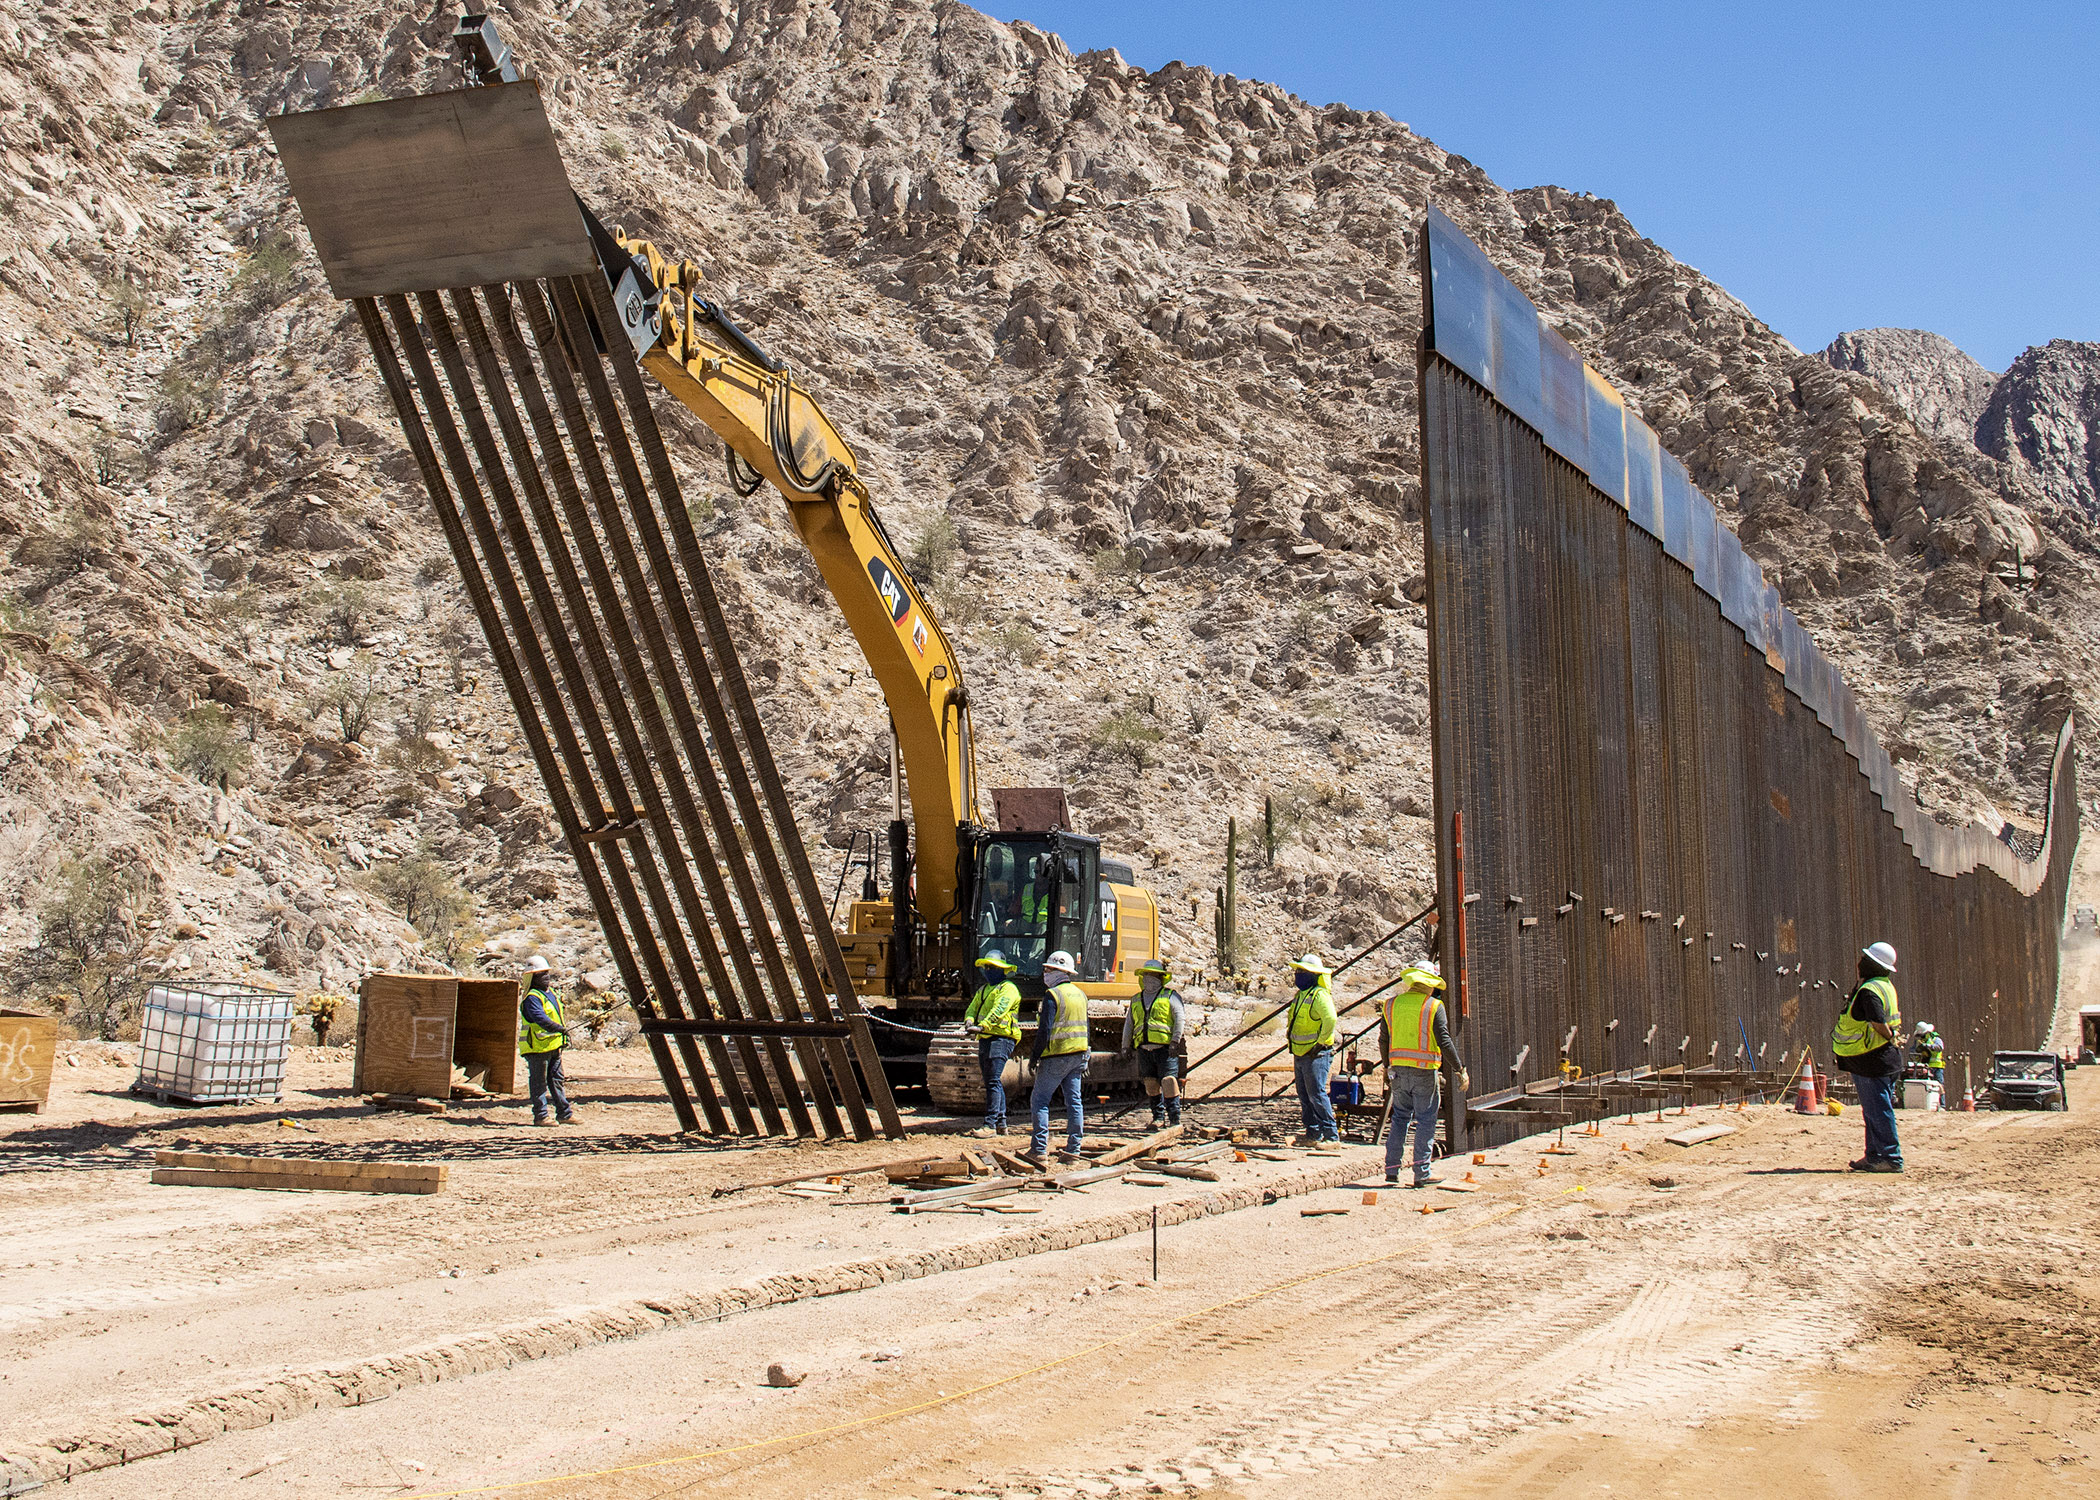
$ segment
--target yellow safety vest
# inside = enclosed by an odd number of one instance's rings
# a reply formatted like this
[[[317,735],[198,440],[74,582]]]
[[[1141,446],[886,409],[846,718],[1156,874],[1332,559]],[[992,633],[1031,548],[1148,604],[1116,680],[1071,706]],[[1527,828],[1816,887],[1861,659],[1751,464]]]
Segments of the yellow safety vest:
[[[1172,994],[1163,988],[1159,995],[1147,1007],[1141,996],[1133,998],[1130,1005],[1130,1015],[1134,1046],[1166,1046],[1172,1042]]]
[[[1290,1007],[1288,1022],[1289,1051],[1295,1056],[1304,1056],[1331,1043],[1335,1035],[1337,1018],[1333,1005],[1329,982],[1324,976],[1312,988],[1298,992]]]
[[[521,1000],[520,1030],[518,1047],[521,1054],[529,1055],[555,1051],[563,1046],[564,1038],[560,1030],[551,1030],[525,1019]],[[547,1016],[558,1026],[565,1023],[558,999],[550,992],[543,990],[527,990],[527,996],[538,993]]]
[[[1060,1056],[1085,1053],[1090,1050],[1087,997],[1077,984],[1068,982],[1054,987],[1046,993],[1044,1004],[1055,1008],[1051,1031],[1043,1052],[1043,1056]]]
[[[1403,1066],[1435,1070],[1440,1068],[1442,1053],[1435,1036],[1434,1022],[1440,999],[1433,991],[1409,986],[1387,999],[1385,1019],[1388,1035],[1387,1062],[1389,1066]]]
[[[1921,1061],[1924,1066],[1931,1068],[1943,1067],[1944,1059],[1944,1048],[1942,1042],[1936,1038],[1923,1043],[1920,1047]]]
[[[1011,981],[1000,980],[981,986],[973,995],[965,1014],[965,1023],[988,1035],[1018,1040],[1020,1036],[1018,1017],[1021,996],[1018,989]]]
[[[1901,1022],[1896,989],[1891,979],[1885,976],[1879,976],[1862,982],[1847,999],[1832,1032],[1832,1049],[1838,1057],[1858,1056],[1884,1045],[1866,1022],[1856,1020],[1852,1014],[1859,990],[1873,991],[1883,1002],[1887,1013],[1887,1024],[1893,1036],[1900,1031]]]

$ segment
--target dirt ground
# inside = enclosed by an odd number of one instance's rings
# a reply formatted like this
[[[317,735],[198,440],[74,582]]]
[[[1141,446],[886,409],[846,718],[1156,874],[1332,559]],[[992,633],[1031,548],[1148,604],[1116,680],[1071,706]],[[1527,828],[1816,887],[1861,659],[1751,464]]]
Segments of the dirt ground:
[[[347,1055],[302,1051],[282,1105],[191,1112],[129,1099],[127,1069],[84,1053],[42,1117],[0,1117],[0,1220],[9,1270],[0,1297],[0,1455],[146,1429],[125,1418],[245,1412],[244,1427],[53,1487],[82,1497],[398,1495],[1047,1495],[1386,1496],[1405,1486],[1453,1496],[1761,1495],[1809,1484],[1852,1495],[2100,1493],[2099,1069],[2075,1072],[2070,1113],[1904,1116],[1908,1175],[1848,1175],[1859,1123],[1752,1105],[1611,1122],[1556,1156],[1538,1139],[1495,1151],[1470,1193],[1383,1190],[1372,1151],[1228,1165],[1222,1183],[1106,1184],[1045,1203],[1037,1216],[895,1215],[868,1178],[838,1203],[714,1186],[908,1155],[895,1143],[756,1148],[680,1143],[641,1052],[581,1051],[572,1059],[586,1122],[571,1133],[531,1129],[520,1100],[456,1109],[443,1120],[371,1113],[347,1094]],[[177,1142],[204,1149],[391,1156],[453,1162],[447,1193],[405,1198],[150,1187],[142,1163]],[[770,1277],[807,1291],[842,1266],[860,1267],[863,1289],[667,1325],[631,1313]],[[1248,1206],[1176,1223],[1181,1205],[1238,1185]],[[1314,1168],[1364,1183],[1259,1201]],[[1662,1135],[1716,1119],[1736,1132],[1686,1150]],[[795,1389],[762,1383],[775,1360],[808,1374]],[[1155,1282],[1147,1210],[1164,1204]],[[508,1330],[510,1354],[489,1360],[490,1330]]]

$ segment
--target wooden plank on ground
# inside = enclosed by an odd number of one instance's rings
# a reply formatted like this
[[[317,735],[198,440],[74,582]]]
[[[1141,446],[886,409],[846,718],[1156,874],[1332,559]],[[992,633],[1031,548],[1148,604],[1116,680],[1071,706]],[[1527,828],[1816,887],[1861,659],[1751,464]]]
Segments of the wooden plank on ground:
[[[1004,1172],[1013,1175],[1034,1175],[1041,1171],[1040,1167],[1013,1153],[996,1148],[989,1148],[989,1153]]]
[[[390,1179],[442,1183],[448,1179],[448,1164],[288,1158],[155,1150],[155,1166],[198,1170],[260,1173],[318,1180]]]
[[[1114,1148],[1096,1159],[1096,1166],[1109,1166],[1153,1153],[1178,1141],[1183,1134],[1184,1125],[1176,1124],[1147,1136],[1138,1141]]]
[[[861,1166],[822,1166],[795,1174],[766,1180],[720,1186],[713,1189],[710,1196],[721,1197],[748,1190],[783,1187],[824,1178],[879,1173],[886,1175],[911,1168],[923,1169],[932,1165],[935,1158],[920,1156]]]
[[[1681,1131],[1668,1135],[1663,1139],[1672,1144],[1687,1147],[1734,1133],[1736,1128],[1729,1125],[1714,1123]]]
[[[155,1167],[149,1178],[155,1185],[164,1185],[305,1191],[348,1191],[424,1195],[442,1192],[443,1182],[423,1179],[379,1178],[295,1178],[282,1173],[217,1171],[180,1168]]]
[[[1181,1178],[1214,1182],[1221,1180],[1219,1172],[1208,1166],[1192,1165],[1181,1162],[1144,1159],[1135,1164],[1146,1172],[1160,1173]]]

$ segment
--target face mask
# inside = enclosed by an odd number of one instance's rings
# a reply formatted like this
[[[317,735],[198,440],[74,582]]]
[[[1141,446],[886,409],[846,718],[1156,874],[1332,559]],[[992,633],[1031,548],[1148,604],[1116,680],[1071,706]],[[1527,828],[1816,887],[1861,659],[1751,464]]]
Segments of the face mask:
[[[1144,998],[1149,1001],[1157,997],[1163,985],[1163,980],[1161,976],[1149,973],[1141,976],[1141,991]]]
[[[1294,973],[1297,990],[1304,991],[1316,987],[1320,976],[1308,971],[1299,970]]]

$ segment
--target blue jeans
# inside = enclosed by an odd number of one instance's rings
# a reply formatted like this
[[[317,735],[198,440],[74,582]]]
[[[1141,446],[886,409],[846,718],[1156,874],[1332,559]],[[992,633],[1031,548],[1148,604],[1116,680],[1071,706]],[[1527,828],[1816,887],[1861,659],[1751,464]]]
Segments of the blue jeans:
[[[1067,1150],[1076,1154],[1082,1148],[1084,1131],[1081,1079],[1090,1057],[1087,1052],[1043,1057],[1038,1063],[1031,1095],[1033,1126],[1030,1152],[1040,1159],[1047,1155],[1050,1124],[1050,1104],[1054,1097],[1062,1100],[1067,1126]]]
[[[1865,1160],[1884,1161],[1900,1166],[1902,1159],[1895,1112],[1895,1091],[1901,1080],[1887,1077],[1871,1077],[1854,1074],[1854,1081],[1865,1125]]]
[[[1001,1036],[978,1038],[978,1056],[986,1097],[985,1125],[995,1129],[1003,1129],[1007,1122],[1007,1101],[1003,1083],[1003,1071],[1016,1046],[1014,1039]]]
[[[1435,1070],[1406,1066],[1389,1067],[1388,1080],[1391,1107],[1385,1151],[1385,1166],[1389,1176],[1397,1172],[1406,1156],[1406,1140],[1410,1123],[1414,1128],[1413,1177],[1418,1184],[1429,1181],[1440,1103],[1439,1078]]]
[[[1317,1049],[1310,1053],[1294,1058],[1295,1081],[1305,1133],[1315,1140],[1338,1141],[1339,1137],[1328,1089],[1328,1075],[1333,1055],[1331,1049]]]
[[[567,1120],[573,1111],[566,1095],[561,1048],[549,1052],[524,1054],[528,1069],[528,1088],[535,1122],[546,1119],[551,1111],[558,1120]]]

